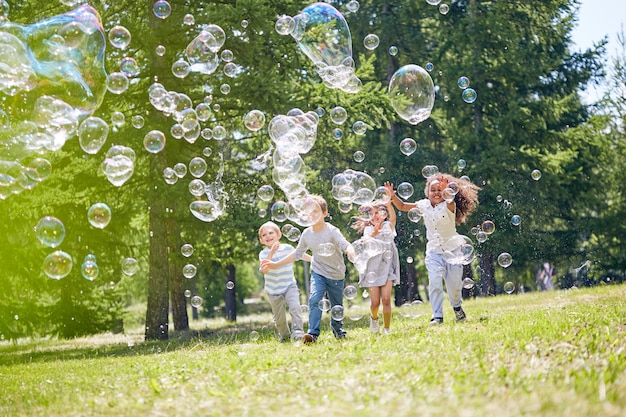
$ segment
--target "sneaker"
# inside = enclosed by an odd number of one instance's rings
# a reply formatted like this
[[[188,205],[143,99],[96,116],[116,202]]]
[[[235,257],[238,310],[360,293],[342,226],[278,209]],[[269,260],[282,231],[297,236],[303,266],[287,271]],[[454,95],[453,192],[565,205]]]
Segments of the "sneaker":
[[[433,317],[430,321],[430,325],[438,325],[443,324],[443,318]]]
[[[466,319],[466,315],[463,309],[459,306],[460,307],[454,308],[454,310],[457,322],[458,321],[463,321]]]
[[[304,344],[309,344],[314,343],[317,341],[317,337],[318,336],[307,333],[303,335],[302,340]]]
[[[384,335],[388,335],[392,333],[391,332],[390,328],[383,328],[382,330],[382,334]]]
[[[378,333],[379,331],[379,323],[378,319],[373,319],[371,316],[370,319],[370,329],[371,333]]]

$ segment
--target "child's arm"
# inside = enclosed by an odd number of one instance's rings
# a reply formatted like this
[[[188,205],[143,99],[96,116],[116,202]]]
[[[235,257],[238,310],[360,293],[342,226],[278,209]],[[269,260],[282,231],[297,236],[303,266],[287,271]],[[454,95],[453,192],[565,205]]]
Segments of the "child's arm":
[[[416,203],[407,203],[401,200],[396,194],[393,188],[393,184],[387,181],[384,185],[387,190],[389,190],[391,197],[391,201],[395,207],[402,211],[408,211],[413,208],[416,207]]]
[[[391,200],[387,205],[388,216],[388,220],[392,229],[395,230],[397,218],[394,207],[393,207]]]
[[[311,263],[313,259],[313,257],[308,254],[305,253],[302,257],[301,260]]]
[[[268,258],[261,261],[261,269],[264,274],[268,272],[271,269],[279,267],[295,261],[294,251],[283,258],[275,262]]]

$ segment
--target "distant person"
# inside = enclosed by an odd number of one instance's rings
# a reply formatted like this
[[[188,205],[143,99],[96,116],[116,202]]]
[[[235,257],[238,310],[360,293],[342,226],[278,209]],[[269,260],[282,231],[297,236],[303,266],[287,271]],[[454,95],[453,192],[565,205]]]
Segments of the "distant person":
[[[537,286],[540,291],[549,291],[554,289],[553,278],[555,271],[554,267],[552,266],[550,262],[545,262],[541,267],[538,273],[536,278]]]
[[[303,336],[303,342],[307,344],[316,342],[320,334],[322,312],[318,304],[327,292],[331,306],[343,306],[343,295],[346,267],[343,254],[347,254],[350,259],[354,259],[354,249],[337,227],[325,221],[328,214],[328,206],[324,198],[318,195],[309,195],[318,204],[312,211],[311,215],[315,220],[314,224],[303,231],[295,251],[278,261],[272,261],[268,259],[261,261],[261,268],[264,273],[272,269],[277,268],[303,258],[308,250],[312,251],[311,280],[309,306],[309,331]],[[346,338],[346,333],[343,329],[343,320],[338,321],[331,318],[331,325],[334,335],[337,339]]]
[[[268,295],[274,321],[279,333],[280,342],[289,341],[291,336],[294,340],[302,338],[304,332],[299,290],[294,276],[293,263],[287,263],[281,267],[269,270],[264,273],[264,289]],[[268,260],[276,261],[280,260],[293,252],[294,248],[288,244],[281,244],[279,241],[282,236],[281,230],[275,223],[270,221],[263,224],[258,230],[259,240],[265,247],[259,254],[259,261]],[[291,333],[288,325],[286,315],[286,304],[291,317]],[[302,259],[310,263],[312,257],[308,255],[304,255]]]
[[[443,256],[445,243],[457,235],[456,225],[463,223],[466,219],[475,209],[478,203],[477,193],[479,188],[468,180],[457,178],[451,175],[440,173],[427,178],[424,192],[427,198],[413,203],[405,203],[394,192],[393,185],[388,182],[384,186],[391,192],[393,204],[401,211],[408,211],[414,208],[418,209],[424,220],[427,233],[427,240],[425,262],[428,273],[429,285],[429,297],[433,314],[430,321],[431,325],[443,324],[443,282],[445,281],[448,297],[458,322],[466,319],[466,314],[462,307],[462,280],[463,266],[459,264],[451,264]]]
[[[369,258],[364,271],[359,277],[359,287],[367,288],[370,296],[370,331],[377,334],[380,328],[379,323],[379,309],[382,300],[383,310],[383,334],[390,334],[390,327],[392,314],[391,297],[392,286],[400,283],[399,259],[398,251],[394,241],[396,234],[396,213],[390,202],[386,204],[376,204],[364,207],[371,209],[370,218],[358,217],[352,227],[363,234],[363,239],[374,239],[381,244],[381,252]]]

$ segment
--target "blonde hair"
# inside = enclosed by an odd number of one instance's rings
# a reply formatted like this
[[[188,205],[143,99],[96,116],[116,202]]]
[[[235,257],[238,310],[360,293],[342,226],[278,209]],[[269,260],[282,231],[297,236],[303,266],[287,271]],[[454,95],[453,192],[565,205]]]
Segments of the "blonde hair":
[[[467,179],[457,178],[449,174],[442,173],[428,177],[426,183],[424,191],[427,198],[429,195],[430,187],[434,181],[438,181],[446,184],[446,186],[451,182],[456,182],[458,185],[458,191],[454,198],[454,202],[456,206],[455,221],[457,225],[464,223],[469,215],[478,207],[478,192],[480,188]]]
[[[260,226],[258,230],[259,239],[261,239],[261,235],[263,230],[267,228],[272,229],[273,229],[278,232],[279,236],[281,234],[281,230],[279,226],[275,223],[271,221],[268,221]]]

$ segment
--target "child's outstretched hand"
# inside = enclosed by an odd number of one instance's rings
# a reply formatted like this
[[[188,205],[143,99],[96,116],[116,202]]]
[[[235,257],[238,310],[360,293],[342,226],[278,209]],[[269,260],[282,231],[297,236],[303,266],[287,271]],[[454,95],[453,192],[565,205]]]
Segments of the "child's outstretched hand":
[[[261,271],[265,274],[273,267],[273,262],[270,260],[272,259],[265,259],[261,261],[260,267]]]

